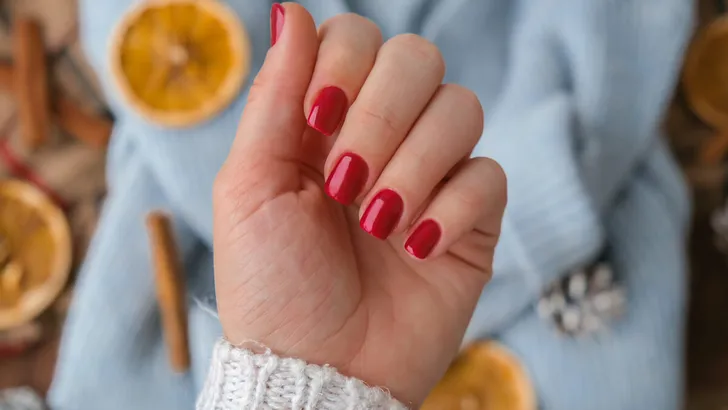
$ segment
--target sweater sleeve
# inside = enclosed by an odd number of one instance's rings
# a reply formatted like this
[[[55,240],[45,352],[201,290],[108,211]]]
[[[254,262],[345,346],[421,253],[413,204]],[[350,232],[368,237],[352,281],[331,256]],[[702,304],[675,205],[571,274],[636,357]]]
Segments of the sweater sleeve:
[[[197,402],[197,410],[251,410],[272,408],[277,409],[318,409],[335,410],[339,409],[366,410],[373,409],[390,410],[405,410],[406,407],[394,399],[385,390],[366,386],[362,381],[342,375],[333,367],[309,364],[299,359],[278,357],[269,351],[259,354],[247,349],[238,348],[221,339],[215,346],[207,379]]]
[[[527,309],[531,308],[546,289],[574,269],[590,264],[610,248],[611,235],[608,220],[616,205],[626,197],[638,172],[663,151],[659,128],[665,103],[673,91],[683,47],[690,34],[692,4],[673,0],[583,1],[556,0],[552,2],[524,1],[514,12],[509,48],[507,75],[497,100],[489,112],[485,132],[473,154],[495,158],[508,175],[508,204],[495,257],[493,279],[486,288],[472,320],[466,340],[499,334]],[[682,214],[687,208],[684,195],[669,159],[665,157],[669,188],[659,187],[672,207]]]

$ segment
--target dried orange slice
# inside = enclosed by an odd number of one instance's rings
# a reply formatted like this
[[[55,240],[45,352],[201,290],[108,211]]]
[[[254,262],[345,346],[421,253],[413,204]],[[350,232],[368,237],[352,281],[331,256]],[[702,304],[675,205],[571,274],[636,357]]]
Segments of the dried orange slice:
[[[217,0],[146,0],[123,17],[112,39],[110,62],[113,77],[125,100],[148,120],[169,127],[186,127],[207,120],[225,108],[236,96],[250,69],[250,44],[245,30],[233,11]]]
[[[723,131],[728,130],[728,54],[724,52],[728,46],[728,17],[721,17],[708,25],[705,29],[700,31],[691,45],[687,55],[683,75],[683,83],[687,100],[697,115],[708,124],[717,129]]]
[[[3,256],[0,268],[0,330],[11,328],[32,320],[52,304],[66,285],[70,271],[72,259],[72,249],[70,229],[63,211],[42,192],[33,186],[24,182],[9,180],[0,181],[0,246]]]
[[[431,393],[421,408],[423,410],[536,410],[537,406],[534,392],[529,378],[516,357],[506,349],[497,343],[490,341],[476,344],[466,349],[452,365],[444,377]]]

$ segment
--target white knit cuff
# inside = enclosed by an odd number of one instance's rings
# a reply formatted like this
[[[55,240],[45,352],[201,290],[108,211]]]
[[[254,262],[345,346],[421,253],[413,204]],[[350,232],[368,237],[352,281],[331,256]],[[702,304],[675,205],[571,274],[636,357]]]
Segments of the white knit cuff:
[[[407,409],[382,389],[368,387],[362,381],[339,374],[335,368],[308,364],[302,360],[290,358],[280,358],[269,351],[263,354],[256,354],[249,350],[235,347],[221,339],[215,346],[208,376],[197,403],[197,410],[256,410],[260,409],[351,410],[367,410],[371,409],[402,410]]]

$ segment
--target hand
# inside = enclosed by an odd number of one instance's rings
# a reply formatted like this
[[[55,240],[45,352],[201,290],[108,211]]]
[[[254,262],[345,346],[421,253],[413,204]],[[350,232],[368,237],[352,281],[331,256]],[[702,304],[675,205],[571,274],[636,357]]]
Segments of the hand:
[[[400,35],[383,44],[378,28],[369,20],[350,14],[333,17],[317,30],[309,13],[300,6],[289,3],[272,9],[272,46],[251,90],[235,141],[214,187],[214,255],[219,314],[226,337],[234,344],[249,340],[261,342],[278,354],[336,367],[342,373],[391,390],[392,394],[405,403],[419,404],[445,371],[457,351],[481,291],[491,275],[492,258],[506,201],[506,182],[502,170],[493,160],[468,157],[483,131],[483,113],[475,94],[457,85],[441,85],[445,68],[437,47],[416,35]]]

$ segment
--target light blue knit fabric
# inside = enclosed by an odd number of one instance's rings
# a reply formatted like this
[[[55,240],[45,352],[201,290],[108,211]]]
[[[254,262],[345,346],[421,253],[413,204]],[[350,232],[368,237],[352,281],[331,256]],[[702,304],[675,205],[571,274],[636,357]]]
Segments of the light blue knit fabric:
[[[318,22],[346,10],[361,13],[378,23],[386,36],[415,31],[439,45],[447,63],[446,80],[474,89],[486,110],[486,130],[475,154],[497,158],[509,177],[509,203],[497,252],[494,279],[484,292],[466,338],[497,337],[522,358],[535,383],[543,410],[671,410],[681,407],[685,269],[684,235],[689,206],[680,177],[659,135],[660,116],[673,88],[682,52],[691,29],[692,1],[677,0],[303,0]],[[106,58],[110,31],[133,0],[81,0],[82,34],[88,56],[97,71],[118,120],[109,152],[109,195],[96,236],[79,279],[64,335],[50,400],[53,409],[191,409],[203,379],[214,340],[221,334],[214,312],[211,255],[211,185],[226,154],[247,96],[246,88],[228,110],[209,122],[188,130],[163,130],[145,122],[120,101],[111,81]],[[612,265],[628,287],[629,311],[608,333],[582,341],[560,337],[534,314],[533,304],[544,287],[574,267],[588,262],[609,244]],[[161,207],[174,212],[189,276],[193,370],[186,376],[174,376],[169,369],[161,337],[143,217],[148,210]],[[253,73],[260,67],[269,43],[269,0],[228,0],[248,30],[253,46]]]

